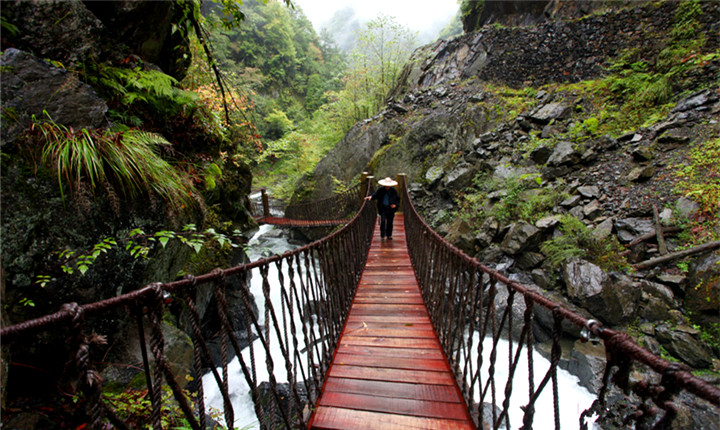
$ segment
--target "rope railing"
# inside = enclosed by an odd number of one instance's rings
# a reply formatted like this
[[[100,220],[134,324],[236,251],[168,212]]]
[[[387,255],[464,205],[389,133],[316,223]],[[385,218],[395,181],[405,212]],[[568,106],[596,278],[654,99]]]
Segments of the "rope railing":
[[[310,202],[304,202],[288,206],[285,210],[285,218],[289,219],[306,220],[339,220],[345,218],[348,214],[355,213],[362,203],[362,193],[363,187],[359,184],[342,192],[335,194],[330,197]]]
[[[4,347],[17,347],[34,336],[70,336],[72,342],[66,342],[79,387],[83,391],[91,429],[103,429],[110,425],[121,429],[130,428],[127,421],[139,420],[158,430],[162,428],[163,408],[167,406],[164,393],[172,392],[171,401],[192,428],[197,430],[211,428],[204,399],[210,385],[219,391],[222,402],[222,419],[228,428],[234,428],[235,416],[230,383],[232,359],[238,360],[239,370],[248,387],[261,428],[305,428],[320,391],[343,327],[354,292],[364,268],[376,218],[374,206],[358,198],[362,206],[349,223],[327,237],[292,251],[253,262],[172,282],[152,284],[130,293],[87,305],[69,304],[54,314],[2,328],[0,335]],[[151,405],[150,418],[122,417],[109,402],[103,400],[102,379],[91,357],[104,356],[107,351],[103,337],[93,331],[107,315],[123,320],[122,324],[136,324],[142,352],[146,388]],[[162,322],[172,314],[182,323],[192,342],[194,375],[198,379],[209,367],[209,373],[196,383],[193,395],[189,396],[173,371],[166,349],[168,345]],[[199,301],[214,301],[217,326],[209,332],[202,322]],[[211,356],[209,335],[221,345],[219,362]],[[259,277],[261,282],[251,283],[252,276]],[[63,360],[63,351],[57,351],[58,360]]]
[[[596,414],[601,420],[608,407],[608,394],[613,384],[625,393],[632,393],[637,402],[627,409],[624,426],[667,428],[676,415],[677,408],[673,401],[674,394],[684,390],[715,405],[720,405],[720,390],[691,374],[686,367],[662,359],[636,344],[627,334],[608,329],[561,306],[468,256],[433,231],[418,214],[405,186],[404,190],[406,235],[411,259],[434,326],[467,405],[470,409],[478,428],[511,428],[511,422],[521,421],[523,430],[532,428],[538,399],[543,390],[550,390],[553,397],[554,426],[559,429],[558,368],[562,352],[560,341],[568,322],[588,337],[603,341],[606,353],[606,362],[597,399],[580,417],[579,428],[587,428],[586,419]],[[534,331],[540,312],[552,318],[551,331],[550,365],[539,383],[535,382],[533,355],[536,346]],[[523,355],[528,358],[528,403],[522,407],[523,417],[510,416],[509,405],[513,392],[513,379]],[[637,365],[645,365],[658,375],[654,380],[631,381],[630,370]],[[501,338],[509,344],[507,355],[507,379],[501,380],[498,374]],[[516,313],[522,313],[522,321],[512,319],[514,307]],[[489,403],[490,411],[482,412]],[[542,423],[546,429],[550,423]]]

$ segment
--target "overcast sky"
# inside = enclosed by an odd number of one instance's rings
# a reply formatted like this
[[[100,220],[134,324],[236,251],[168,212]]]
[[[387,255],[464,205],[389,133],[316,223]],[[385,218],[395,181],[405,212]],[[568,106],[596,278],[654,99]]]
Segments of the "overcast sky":
[[[301,8],[305,14],[312,22],[315,29],[319,32],[323,24],[330,19],[335,12],[351,5],[359,18],[363,20],[370,20],[382,13],[388,16],[394,16],[398,22],[413,30],[421,33],[425,30],[432,27],[443,27],[454,15],[458,11],[459,6],[456,0],[436,0],[432,1],[404,0],[292,0],[292,2]]]

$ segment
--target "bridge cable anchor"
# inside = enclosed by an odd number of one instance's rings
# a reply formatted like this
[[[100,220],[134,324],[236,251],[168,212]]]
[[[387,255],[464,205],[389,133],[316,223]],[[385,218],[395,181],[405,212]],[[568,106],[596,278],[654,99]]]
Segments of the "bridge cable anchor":
[[[589,341],[594,344],[598,344],[600,340],[599,335],[603,330],[602,324],[596,320],[590,318],[582,329],[580,334],[582,342],[587,342]]]

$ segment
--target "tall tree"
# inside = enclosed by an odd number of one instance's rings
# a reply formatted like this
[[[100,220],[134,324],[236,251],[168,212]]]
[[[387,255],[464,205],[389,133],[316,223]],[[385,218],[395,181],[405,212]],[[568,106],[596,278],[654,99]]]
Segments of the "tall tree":
[[[395,18],[383,15],[379,15],[364,26],[359,35],[357,45],[351,56],[350,70],[346,82],[346,95],[353,106],[353,119],[357,121],[372,115],[381,109],[390,89],[395,82],[416,44],[416,33],[396,22]]]

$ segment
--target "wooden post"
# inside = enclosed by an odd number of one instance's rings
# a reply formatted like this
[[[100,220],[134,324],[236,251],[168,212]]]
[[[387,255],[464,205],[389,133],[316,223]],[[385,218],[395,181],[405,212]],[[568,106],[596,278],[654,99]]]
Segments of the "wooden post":
[[[365,179],[366,196],[368,195],[372,195],[373,189],[373,184],[374,176],[370,175],[368,175]]]
[[[667,246],[665,242],[663,232],[663,228],[660,222],[658,210],[657,205],[653,204],[653,213],[655,228],[657,239],[659,254],[664,255],[668,253]]]
[[[404,212],[405,202],[403,197],[405,189],[408,185],[407,182],[407,174],[403,173],[398,173],[396,176],[396,180],[398,183],[398,187],[397,185],[398,192],[401,197],[400,203],[399,212]]]
[[[361,194],[363,197],[366,196],[369,188],[367,179],[370,174],[367,172],[362,172],[361,177]]]
[[[266,218],[270,217],[270,214],[269,199],[265,188],[262,188],[261,191],[263,210],[263,217]]]

